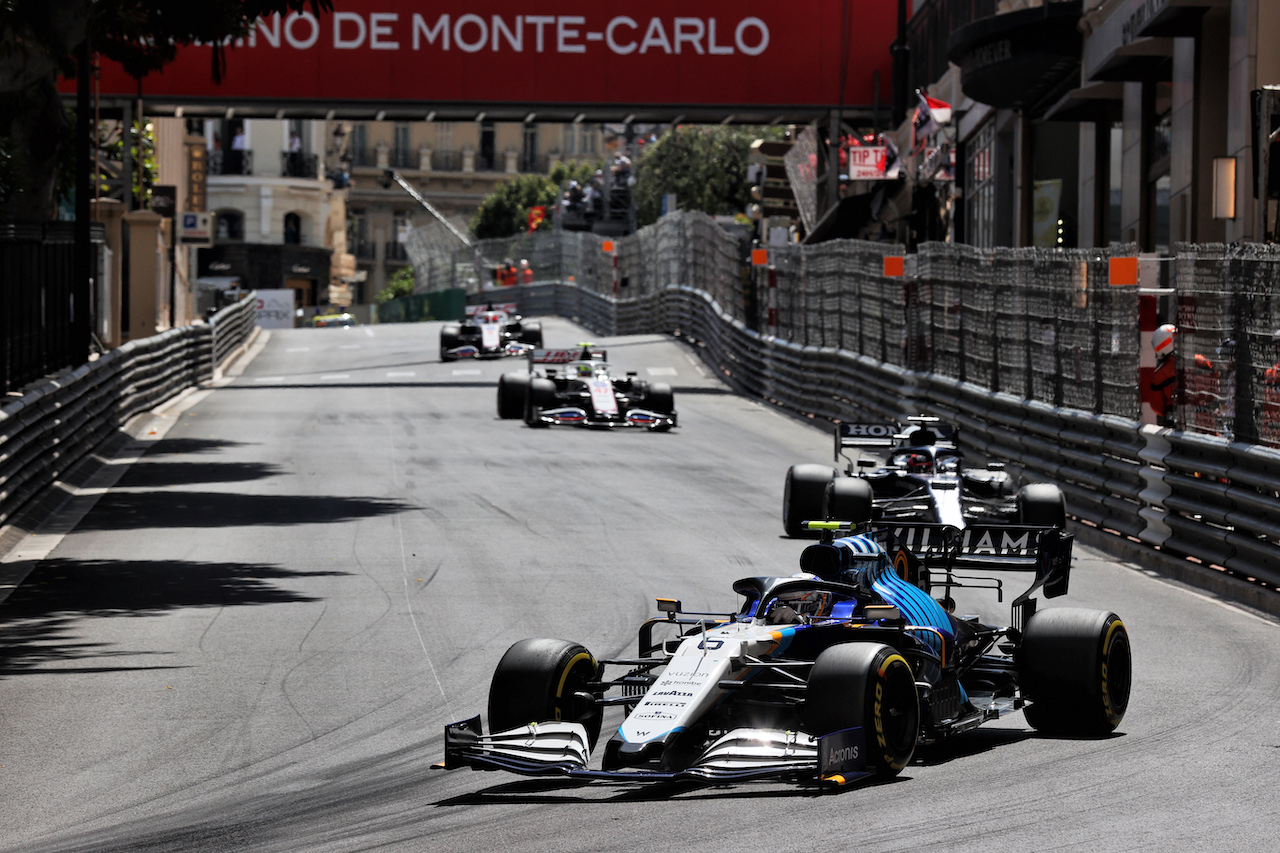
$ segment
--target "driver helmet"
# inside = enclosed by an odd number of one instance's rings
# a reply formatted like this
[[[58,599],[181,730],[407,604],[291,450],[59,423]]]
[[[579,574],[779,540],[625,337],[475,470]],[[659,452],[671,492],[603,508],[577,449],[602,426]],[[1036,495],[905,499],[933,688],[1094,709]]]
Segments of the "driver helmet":
[[[579,364],[577,367],[577,372],[580,377],[591,377],[593,372],[592,366],[588,364]]]
[[[1152,346],[1157,356],[1161,356],[1173,353],[1173,344],[1177,329],[1175,325],[1166,323],[1158,327],[1153,334],[1152,339]]]
[[[928,456],[920,453],[911,453],[907,459],[907,470],[911,473],[929,473],[932,467]]]

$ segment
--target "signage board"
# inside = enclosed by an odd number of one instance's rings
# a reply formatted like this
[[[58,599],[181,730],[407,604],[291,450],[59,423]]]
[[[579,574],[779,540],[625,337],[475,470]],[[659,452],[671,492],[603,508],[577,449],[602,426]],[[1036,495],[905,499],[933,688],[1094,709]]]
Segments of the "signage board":
[[[295,290],[291,288],[279,289],[257,290],[257,319],[259,327],[267,329],[293,328],[295,323]]]
[[[180,216],[179,244],[209,247],[213,245],[214,216],[207,212],[183,212]]]
[[[886,146],[850,146],[845,149],[847,153],[847,178],[852,181],[875,180],[884,180],[889,177],[884,170],[887,151]]]
[[[887,99],[897,8],[893,3],[859,4],[855,24],[842,38],[843,3],[780,4],[770,0],[654,0],[638,6],[615,6],[588,0],[553,0],[532,6],[522,0],[451,0],[426,5],[417,0],[344,0],[335,11],[317,16],[309,9],[261,18],[248,36],[226,48],[226,73],[220,86],[211,80],[211,46],[180,46],[173,63],[137,81],[115,63],[103,61],[101,96],[228,104],[262,102],[330,105],[336,103],[519,105],[616,105],[622,117],[627,106],[811,109],[815,116],[840,106],[870,105]],[[883,91],[874,91],[877,72]]]

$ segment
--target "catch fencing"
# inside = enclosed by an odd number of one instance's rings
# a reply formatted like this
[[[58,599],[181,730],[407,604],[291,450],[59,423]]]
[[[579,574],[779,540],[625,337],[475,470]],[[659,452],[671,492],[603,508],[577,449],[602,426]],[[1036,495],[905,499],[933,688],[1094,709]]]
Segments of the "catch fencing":
[[[217,370],[248,341],[256,326],[256,291],[212,316],[209,323],[174,329],[149,338],[129,342],[95,360],[36,385],[0,407],[0,526],[9,523],[29,502],[65,476],[67,472],[117,432],[131,418],[158,405],[187,388],[212,378]]]
[[[1275,416],[1280,409],[1272,332],[1280,326],[1275,292],[1280,252],[1269,247],[1177,246],[1170,279],[1183,332],[1176,343],[1183,364],[1214,342],[1218,384],[1207,387],[1186,374],[1172,429],[1140,423],[1141,338],[1138,288],[1109,285],[1109,258],[1135,254],[1133,245],[1101,250],[983,249],[928,243],[908,260],[907,276],[886,277],[884,259],[899,247],[851,241],[770,248],[770,267],[749,268],[740,243],[704,216],[671,215],[635,235],[615,240],[615,254],[603,252],[601,239],[588,234],[525,235],[521,246],[543,250],[534,283],[512,289],[521,313],[566,316],[602,335],[672,332],[695,340],[702,356],[732,388],[797,413],[828,420],[899,419],[924,412],[958,423],[966,451],[1005,464],[1024,480],[1058,483],[1071,514],[1091,525],[1272,587],[1280,586],[1280,457]]]

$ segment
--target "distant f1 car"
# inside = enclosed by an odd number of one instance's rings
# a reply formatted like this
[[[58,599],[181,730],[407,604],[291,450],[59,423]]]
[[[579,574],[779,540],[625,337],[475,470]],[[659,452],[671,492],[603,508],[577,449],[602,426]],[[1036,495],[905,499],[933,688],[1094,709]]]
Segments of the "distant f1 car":
[[[684,612],[678,599],[657,599],[662,615],[642,623],[635,658],[598,661],[584,646],[561,639],[528,639],[513,644],[495,667],[489,695],[487,735],[478,716],[446,726],[444,768],[503,770],[520,774],[620,781],[683,780],[708,783],[775,777],[838,786],[870,776],[894,777],[910,762],[917,746],[943,740],[1020,709],[1031,726],[1048,735],[1103,736],[1119,725],[1127,708],[1131,676],[1130,645],[1124,623],[1112,612],[1067,608],[1037,609],[1036,590],[1053,599],[1068,590],[1072,536],[1056,528],[1019,525],[954,527],[934,524],[903,524],[855,536],[849,522],[810,522],[824,537],[803,551],[796,576],[743,578],[732,586],[742,601],[736,610],[722,614]],[[1012,603],[1012,624],[1000,627],[953,613],[952,589],[968,587],[1002,591],[1002,581],[985,571],[1031,571],[1035,580]],[[622,707],[626,717],[594,762],[604,709]]]
[[[1016,491],[1014,480],[999,462],[980,468],[966,468],[957,445],[957,430],[933,417],[911,417],[905,432],[895,424],[843,423],[835,426],[835,461],[846,460],[844,473],[826,464],[797,464],[788,469],[784,485],[783,510],[784,529],[789,536],[803,536],[802,521],[826,518],[826,503],[835,493],[862,494],[869,488],[873,505],[872,522],[887,523],[910,520],[947,524],[961,529],[969,524],[1014,522],[1065,527],[1065,505],[1059,488],[1050,484],[1029,484]],[[847,448],[878,449],[886,454],[888,462],[859,458],[856,463],[844,454]]]
[[[474,306],[468,309],[469,315],[465,321],[445,323],[440,330],[440,359],[446,362],[467,358],[496,358],[508,356],[522,356],[535,349],[543,346],[541,323],[527,322],[515,312],[514,304],[495,306],[490,304],[483,307]]]
[[[603,428],[638,427],[656,431],[666,431],[678,425],[672,388],[664,383],[652,383],[638,379],[636,372],[628,372],[623,379],[613,375],[604,350],[596,349],[592,344],[584,343],[572,350],[533,350],[528,353],[529,369],[527,373],[506,373],[499,378],[497,393],[498,416],[505,419],[523,418],[530,427],[565,425]],[[548,365],[539,373],[535,365]]]

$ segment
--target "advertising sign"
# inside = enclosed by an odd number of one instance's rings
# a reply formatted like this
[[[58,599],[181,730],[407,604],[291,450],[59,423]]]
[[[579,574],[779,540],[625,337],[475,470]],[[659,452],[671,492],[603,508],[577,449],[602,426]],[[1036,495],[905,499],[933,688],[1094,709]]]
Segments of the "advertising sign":
[[[222,85],[212,83],[210,46],[182,47],[171,65],[136,82],[114,63],[103,62],[101,95],[230,102],[410,102],[424,104],[604,104],[625,106],[807,106],[818,110],[874,103],[873,76],[877,70],[884,87],[891,78],[890,47],[896,35],[895,3],[857,3],[856,24],[842,37],[843,4],[826,2],[780,4],[770,0],[656,0],[622,6],[586,0],[553,0],[538,5],[515,0],[454,0],[426,5],[416,0],[343,0],[338,11],[317,17],[309,11],[263,17],[248,37],[226,49],[226,73]]]
[[[849,180],[884,180],[888,177],[884,171],[884,167],[887,151],[886,146],[850,146],[845,149],[847,153],[847,175]]]
[[[182,212],[180,218],[179,243],[186,245],[207,246],[213,246],[213,214],[206,212]]]
[[[257,316],[258,324],[261,328],[268,329],[293,328],[295,315],[295,290],[287,288],[283,289],[257,290]]]

